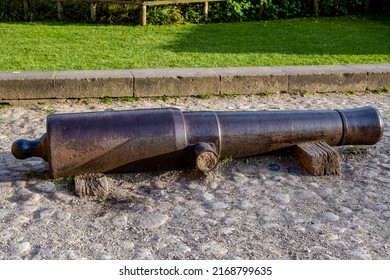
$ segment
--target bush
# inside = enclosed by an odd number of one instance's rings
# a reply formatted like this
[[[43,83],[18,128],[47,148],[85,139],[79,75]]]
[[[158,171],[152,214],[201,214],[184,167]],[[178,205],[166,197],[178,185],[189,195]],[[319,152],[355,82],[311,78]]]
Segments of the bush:
[[[22,20],[23,18],[23,5],[21,1],[15,0],[3,0],[1,1],[0,2],[0,21],[13,21]]]
[[[29,21],[37,20],[41,20],[53,18],[56,14],[55,3],[51,1],[45,0],[29,0],[29,11],[27,15],[24,15],[23,1],[19,0],[0,0],[0,21],[12,21],[31,20]]]
[[[23,1],[19,0],[0,0],[0,21],[41,20],[50,20],[57,19],[56,3],[49,0],[29,0],[30,8],[29,14],[25,16],[23,9]],[[249,21],[260,20],[259,8],[260,0],[229,0],[225,2],[210,2],[209,9],[209,21],[214,22]],[[184,4],[160,6],[149,6],[147,15],[149,24],[160,24],[183,23],[187,22],[196,23],[204,22],[202,11],[203,4],[195,4]],[[263,12],[261,16],[262,19],[280,19],[312,16],[313,12],[312,4],[312,0],[264,0]],[[97,13],[97,22],[113,24],[138,24],[139,20],[139,8],[135,6],[110,3],[99,3]],[[333,16],[356,15],[364,13],[364,0],[319,0],[319,16]],[[64,17],[66,21],[85,22],[90,20],[90,4],[77,2],[64,2]],[[386,0],[370,0],[370,10],[371,14],[389,13],[390,9],[390,1]]]

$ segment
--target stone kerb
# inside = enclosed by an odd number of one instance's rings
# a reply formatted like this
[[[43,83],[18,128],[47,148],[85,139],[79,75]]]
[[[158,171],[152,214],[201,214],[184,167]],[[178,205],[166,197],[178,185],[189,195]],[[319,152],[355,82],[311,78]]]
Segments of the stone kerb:
[[[270,67],[242,67],[238,68],[213,68],[213,70],[221,76],[221,94],[260,94],[266,92],[276,93],[288,91],[288,75],[281,70]]]
[[[364,91],[367,87],[367,73],[360,69],[355,69],[342,65],[336,66],[296,66],[274,67],[286,73],[289,78],[289,83],[288,88],[290,93],[299,90],[306,90],[309,92],[324,92],[347,91],[351,90],[356,91]]]
[[[297,90],[305,90],[309,92],[332,92],[376,90],[390,87],[390,64],[365,65],[357,64],[355,65],[320,66],[289,66],[265,67],[196,68],[143,69],[123,70],[81,71],[57,71],[0,73],[0,102],[6,102],[10,100],[27,100],[43,99],[100,98],[105,96],[116,97],[132,96],[137,97],[168,96],[190,96],[202,94],[252,94],[288,92],[293,92]]]
[[[24,72],[0,73],[0,100],[21,100],[44,99],[60,99],[83,98],[100,98],[106,96],[118,97],[123,96],[133,96],[133,78],[129,70],[117,70],[113,71],[105,70],[100,71],[62,71],[56,72],[52,71],[42,72]]]
[[[132,70],[131,72],[134,78],[134,96],[137,97],[160,96],[189,96],[203,94],[212,94],[217,95],[220,91],[220,79],[219,75],[210,69],[206,68],[176,68],[174,69],[146,69]]]

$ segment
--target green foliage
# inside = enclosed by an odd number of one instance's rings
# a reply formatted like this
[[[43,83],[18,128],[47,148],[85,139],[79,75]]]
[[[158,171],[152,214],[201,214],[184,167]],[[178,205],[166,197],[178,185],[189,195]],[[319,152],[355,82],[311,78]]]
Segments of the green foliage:
[[[105,104],[111,104],[113,102],[113,98],[108,96],[104,96],[102,99],[102,102]]]
[[[341,153],[347,155],[353,155],[367,153],[368,151],[369,150],[365,147],[359,146],[354,146],[350,147],[341,149]]]
[[[306,17],[312,15],[312,0],[264,0],[264,11],[263,18],[268,19],[281,19],[297,17]],[[328,1],[324,0],[322,1]]]
[[[185,5],[179,5],[179,6],[181,10],[182,16],[185,22],[196,23],[200,23],[204,21],[203,15],[202,12],[202,8],[203,4],[195,4],[187,5],[189,4]]]
[[[24,16],[23,5],[23,1],[19,0],[0,0],[0,21],[14,21],[27,20],[31,21],[42,20],[53,20],[57,19],[56,1],[47,0],[29,0],[30,10],[28,14]],[[252,21],[260,19],[259,10],[260,0],[228,0],[226,1],[209,3],[209,20],[212,22],[231,22]],[[202,11],[203,4],[195,3],[189,4],[166,5],[160,6],[149,6],[147,12],[148,24],[153,24],[157,25],[177,23],[200,23],[204,21]],[[266,20],[273,19],[282,19],[300,17],[308,17],[313,15],[312,0],[263,0],[264,8],[261,18]],[[98,4],[97,13],[97,21],[101,23],[116,24],[138,24],[139,20],[139,6],[127,5],[103,2]],[[319,3],[319,11],[318,16],[334,16],[353,15],[364,14],[364,0],[321,0]],[[90,4],[86,2],[70,1],[63,2],[65,20],[72,22],[90,22]],[[390,1],[386,0],[370,0],[370,11],[373,15],[390,12]]]
[[[233,156],[229,155],[231,156],[227,156],[221,160],[221,165],[225,165],[230,163],[234,160]]]
[[[349,91],[344,91],[344,94],[347,95],[355,95],[356,93],[356,91],[352,90],[347,90]]]
[[[219,96],[222,97],[224,99],[233,99],[238,96],[235,94],[231,94],[223,93]]]
[[[180,9],[173,5],[165,5],[161,6],[152,6],[147,9],[147,14],[148,24],[160,25],[176,23],[184,23],[184,20],[180,12]]]
[[[138,7],[130,5],[124,5],[112,3],[104,3],[98,6],[99,8],[97,13],[99,17],[98,19],[101,23],[116,24],[122,24],[131,22],[132,23],[137,23],[139,20],[139,14]]]
[[[363,8],[364,0],[325,0],[320,2],[319,11],[321,16],[337,16],[352,15],[361,14],[363,10]]]
[[[200,99],[211,99],[215,96],[213,94],[209,93],[203,93],[205,94],[200,94],[196,96]]]
[[[267,97],[271,95],[273,93],[271,93],[267,91],[264,91],[259,94],[261,97]]]

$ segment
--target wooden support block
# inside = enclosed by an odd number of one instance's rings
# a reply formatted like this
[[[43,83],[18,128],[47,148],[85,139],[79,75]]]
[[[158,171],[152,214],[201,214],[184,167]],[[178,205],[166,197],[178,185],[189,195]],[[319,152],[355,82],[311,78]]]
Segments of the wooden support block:
[[[316,176],[329,175],[338,175],[341,173],[340,158],[339,153],[325,142],[317,142],[315,143],[305,143],[296,145],[295,149],[295,153],[298,160],[303,167],[311,174]]]

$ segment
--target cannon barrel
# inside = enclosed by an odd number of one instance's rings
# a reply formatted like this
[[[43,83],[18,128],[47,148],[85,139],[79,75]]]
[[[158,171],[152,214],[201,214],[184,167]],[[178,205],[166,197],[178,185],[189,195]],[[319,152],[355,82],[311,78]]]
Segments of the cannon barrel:
[[[12,153],[16,158],[23,159],[34,156],[39,156],[48,162],[50,174],[53,178],[72,175],[98,172],[107,173],[114,173],[180,169],[191,164],[204,171],[212,170],[217,164],[219,159],[229,156],[236,158],[251,156],[293,146],[302,143],[323,141],[332,146],[345,145],[373,145],[381,139],[383,132],[383,122],[379,111],[371,106],[353,109],[340,110],[290,111],[200,112],[184,112],[175,108],[60,114],[54,114],[47,117],[47,132],[39,139],[30,141],[22,139],[15,141],[12,146]]]

